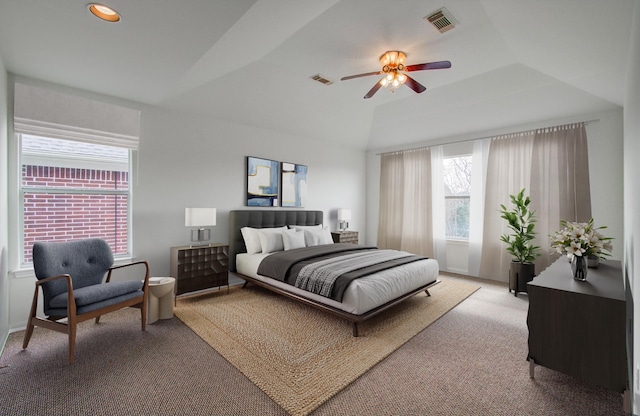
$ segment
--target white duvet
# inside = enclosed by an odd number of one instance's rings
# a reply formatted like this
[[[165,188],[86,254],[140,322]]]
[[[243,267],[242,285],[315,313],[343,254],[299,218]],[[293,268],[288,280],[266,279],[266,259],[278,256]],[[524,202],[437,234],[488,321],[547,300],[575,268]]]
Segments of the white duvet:
[[[236,265],[238,273],[266,282],[271,285],[355,315],[363,314],[398,297],[419,287],[436,280],[439,273],[438,261],[432,259],[421,260],[353,280],[346,290],[342,302],[337,301],[299,289],[293,286],[271,278],[259,275],[257,272],[260,261],[270,254],[248,254],[244,253],[236,255]]]

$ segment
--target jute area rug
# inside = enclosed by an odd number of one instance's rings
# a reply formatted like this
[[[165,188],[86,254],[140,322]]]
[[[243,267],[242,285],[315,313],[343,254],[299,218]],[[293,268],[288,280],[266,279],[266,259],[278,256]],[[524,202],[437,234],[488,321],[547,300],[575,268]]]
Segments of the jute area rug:
[[[244,289],[233,287],[228,294],[224,291],[194,297],[179,299],[175,312],[176,316],[223,356],[276,402],[292,415],[306,415],[315,409],[478,289],[476,285],[443,279],[442,283],[430,288],[431,298],[423,292],[359,325],[360,337],[352,337],[351,323],[252,285]]]

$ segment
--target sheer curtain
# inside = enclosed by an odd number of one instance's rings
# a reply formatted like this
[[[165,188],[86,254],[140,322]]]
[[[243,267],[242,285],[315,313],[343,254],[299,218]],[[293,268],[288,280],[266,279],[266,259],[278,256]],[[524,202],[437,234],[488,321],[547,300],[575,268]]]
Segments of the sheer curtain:
[[[498,211],[500,204],[510,205],[509,195],[518,193],[521,189],[529,187],[531,167],[531,157],[533,146],[534,136],[533,132],[501,136],[492,138],[489,153],[485,196],[484,225],[479,276],[496,280],[508,281],[508,272],[510,265],[511,257],[506,251],[504,245],[500,240],[500,235],[508,231]]]
[[[445,196],[445,187],[443,173],[443,146],[433,146],[431,154],[432,180],[432,189],[433,201],[432,205],[433,219],[434,258],[438,260],[440,271],[448,271],[446,247],[446,219]]]
[[[431,207],[432,203],[431,184],[431,152],[429,148],[411,150],[381,155],[380,204],[378,235],[377,247],[402,250],[431,257],[434,257]]]
[[[587,221],[591,216],[591,211],[586,130],[583,123],[579,123],[493,138],[490,147],[488,164],[482,254],[479,276],[508,282],[508,273],[511,257],[506,251],[504,244],[499,239],[501,234],[508,232],[505,222],[498,212],[500,204],[510,206],[509,194],[514,194],[525,188],[532,201],[530,207],[536,211],[536,238],[533,243],[541,247],[541,255],[536,261],[536,273],[542,272],[556,257],[549,248],[549,235],[559,228],[560,219],[572,221]]]
[[[482,244],[484,225],[485,196],[489,150],[491,139],[480,139],[474,141],[474,145],[472,157],[472,180],[470,200],[469,230],[468,249],[468,274],[474,276],[479,276],[482,248]]]
[[[404,158],[402,153],[390,153],[381,155],[380,199],[379,202],[379,217],[377,247],[382,248],[391,248],[396,249],[401,247],[403,215],[402,211],[404,202]]]
[[[541,248],[541,255],[536,261],[536,273],[540,272],[558,257],[549,247],[548,236],[560,228],[560,220],[587,222],[591,217],[590,188],[586,131],[583,123],[579,123],[538,130],[536,131],[532,153],[531,180],[529,191],[537,216],[536,231],[538,235],[537,243]]]

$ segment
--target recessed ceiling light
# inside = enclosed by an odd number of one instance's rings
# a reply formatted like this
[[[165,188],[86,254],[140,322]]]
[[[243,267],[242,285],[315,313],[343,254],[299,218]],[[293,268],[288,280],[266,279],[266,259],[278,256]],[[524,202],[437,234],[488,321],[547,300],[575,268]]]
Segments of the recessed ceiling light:
[[[121,18],[119,14],[113,9],[107,6],[100,4],[93,3],[88,5],[88,9],[92,14],[101,19],[110,22],[118,22]]]

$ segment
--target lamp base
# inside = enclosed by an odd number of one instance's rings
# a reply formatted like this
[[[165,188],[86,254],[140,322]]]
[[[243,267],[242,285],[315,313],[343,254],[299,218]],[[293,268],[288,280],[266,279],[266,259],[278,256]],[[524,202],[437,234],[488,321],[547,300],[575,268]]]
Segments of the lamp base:
[[[349,225],[347,221],[339,221],[339,231],[344,232],[342,231],[346,231]]]
[[[210,234],[211,230],[206,228],[202,228],[198,229],[191,229],[191,241],[197,243],[191,245],[191,247],[198,246],[206,246],[211,244],[208,242],[210,239]]]

